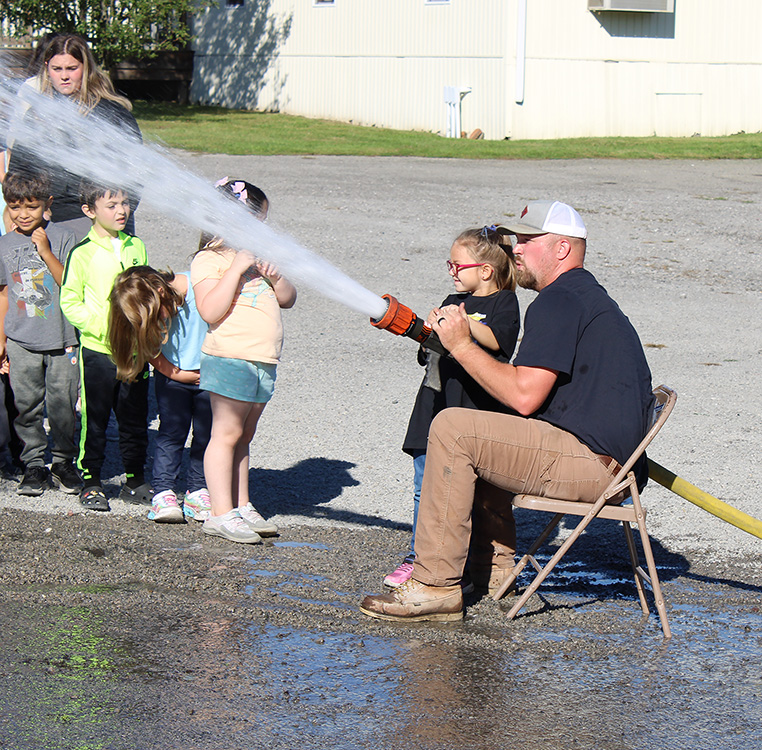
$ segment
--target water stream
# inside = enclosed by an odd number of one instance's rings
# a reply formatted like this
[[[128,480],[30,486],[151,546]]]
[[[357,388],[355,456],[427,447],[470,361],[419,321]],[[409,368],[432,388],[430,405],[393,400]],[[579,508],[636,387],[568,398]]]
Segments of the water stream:
[[[139,143],[130,134],[101,118],[83,117],[73,103],[64,98],[43,96],[27,87],[18,92],[19,81],[3,73],[0,66],[0,127],[4,132],[10,128],[14,141],[34,153],[44,163],[55,164],[72,173],[102,184],[118,185],[173,219],[224,238],[230,246],[252,252],[255,256],[276,264],[282,273],[295,283],[309,285],[326,296],[370,317],[380,318],[386,310],[386,302],[319,256],[298,244],[295,240],[259,221],[241,204],[222,195],[210,183],[177,164],[166,151],[153,144]],[[29,110],[21,117],[22,98]],[[246,179],[246,175],[230,175]]]

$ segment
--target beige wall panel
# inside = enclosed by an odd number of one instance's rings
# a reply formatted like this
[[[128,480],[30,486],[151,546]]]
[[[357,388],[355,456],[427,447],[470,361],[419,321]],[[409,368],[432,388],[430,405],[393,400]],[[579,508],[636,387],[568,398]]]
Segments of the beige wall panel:
[[[620,135],[625,136],[673,135],[688,136],[698,133],[709,137],[742,131],[755,132],[762,130],[762,98],[753,93],[762,90],[762,66],[675,65],[640,63],[627,63],[540,61],[528,61],[524,104],[513,106],[512,118],[514,139]]]
[[[283,54],[354,56],[382,56],[442,57],[453,56],[476,57],[503,55],[501,34],[494,32],[502,26],[507,9],[512,8],[515,0],[479,0],[477,7],[472,0],[458,0],[442,5],[426,5],[423,0],[337,0],[333,6],[315,7],[312,0],[276,0],[269,3],[268,13],[276,15],[294,14],[292,31]]]
[[[502,138],[505,128],[500,92],[504,87],[504,69],[489,61],[472,61],[383,59],[369,60],[345,58],[316,62],[310,59],[290,58],[289,63],[289,80],[280,98],[281,110],[296,114],[344,120],[366,125],[445,132],[447,111],[444,99],[444,85],[452,85],[467,88],[473,83],[473,91],[462,99],[462,128],[468,132],[478,127],[495,138]],[[261,96],[259,105],[267,108],[267,102]],[[341,86],[336,86],[335,81],[343,81]]]
[[[444,85],[473,88],[461,103],[461,129],[468,132],[480,127],[488,138],[544,138],[614,135],[715,135],[762,130],[762,48],[755,39],[762,13],[761,0],[677,0],[675,14],[589,13],[586,0],[528,0],[524,103],[515,104],[516,37],[518,0],[454,0],[448,5],[428,6],[421,0],[337,0],[333,7],[313,7],[313,0],[247,0],[244,8],[207,10],[197,18],[196,67],[191,94],[192,100],[253,109],[265,109],[392,128],[445,132],[447,123],[443,92]]]

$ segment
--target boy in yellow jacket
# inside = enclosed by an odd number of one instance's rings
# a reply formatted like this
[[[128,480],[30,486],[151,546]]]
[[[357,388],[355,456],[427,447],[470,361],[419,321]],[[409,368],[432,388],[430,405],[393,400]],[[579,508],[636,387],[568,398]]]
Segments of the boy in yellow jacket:
[[[150,504],[153,492],[144,475],[148,440],[147,432],[148,366],[134,383],[126,383],[116,379],[116,368],[110,357],[108,338],[109,297],[115,277],[128,267],[148,264],[145,245],[140,239],[123,231],[130,214],[129,196],[123,188],[100,186],[83,181],[81,193],[82,210],[93,222],[93,227],[85,238],[71,250],[66,262],[60,294],[61,308],[68,320],[78,329],[80,338],[81,428],[78,462],[84,484],[80,497],[81,504],[88,509],[108,511],[110,507],[101,483],[101,471],[105,456],[106,430],[112,409],[118,422],[120,451],[126,474],[126,481],[119,498],[133,503]]]

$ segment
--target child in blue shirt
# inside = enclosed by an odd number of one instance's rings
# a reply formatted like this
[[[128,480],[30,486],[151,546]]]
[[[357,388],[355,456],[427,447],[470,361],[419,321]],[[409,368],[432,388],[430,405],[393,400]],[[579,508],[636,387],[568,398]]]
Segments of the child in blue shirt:
[[[203,456],[210,437],[212,418],[209,393],[199,388],[201,346],[208,327],[198,313],[189,274],[158,271],[145,265],[127,269],[116,277],[110,300],[109,338],[118,378],[129,381],[138,376],[147,361],[153,366],[155,389],[160,421],[155,447],[153,474],[154,493],[149,519],[163,523],[183,522],[184,517],[203,522],[209,516],[210,500],[204,475]],[[193,431],[185,497],[181,509],[177,491],[184,446],[191,426]]]

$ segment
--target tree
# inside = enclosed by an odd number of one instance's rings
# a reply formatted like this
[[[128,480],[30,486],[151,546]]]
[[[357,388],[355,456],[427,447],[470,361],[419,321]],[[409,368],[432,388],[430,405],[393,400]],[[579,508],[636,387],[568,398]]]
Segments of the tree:
[[[43,32],[76,33],[88,40],[99,63],[106,69],[127,58],[146,59],[154,57],[161,51],[172,51],[184,48],[190,39],[190,32],[187,21],[187,15],[211,4],[213,0],[160,0],[153,2],[145,0],[24,0],[0,0],[0,16],[22,35],[36,35]]]

